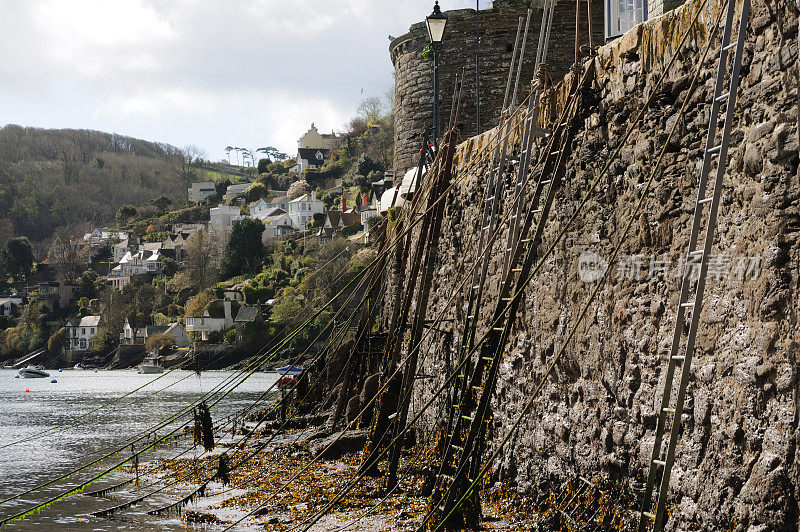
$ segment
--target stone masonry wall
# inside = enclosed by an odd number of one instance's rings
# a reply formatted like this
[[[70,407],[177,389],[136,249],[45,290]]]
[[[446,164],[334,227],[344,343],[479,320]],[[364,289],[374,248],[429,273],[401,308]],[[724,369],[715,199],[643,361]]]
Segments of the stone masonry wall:
[[[797,0],[754,0],[748,29],[739,99],[736,108],[714,252],[723,268],[709,277],[670,494],[669,530],[798,530],[800,489],[798,362],[800,341],[800,176],[798,169],[798,9]],[[624,483],[636,494],[648,464],[679,291],[677,258],[686,252],[719,49],[716,43],[702,70],[699,88],[669,147],[663,165],[622,251],[640,270],[611,265],[605,283],[573,341],[493,469],[496,476],[523,493],[540,494],[574,476],[603,474]],[[608,258],[619,233],[628,220],[642,187],[682,103],[719,3],[708,3],[701,24],[671,70],[666,85],[573,226],[529,286],[507,349],[493,404],[494,421],[489,434],[495,443],[505,434],[543,375],[594,286],[578,278],[578,257],[586,250]],[[693,1],[641,26],[600,49],[597,60],[597,105],[573,144],[565,178],[543,239],[546,247],[564,225],[644,101],[701,2]],[[480,206],[489,169],[493,130],[460,144],[456,164],[458,185],[448,200],[427,319],[433,319],[445,308],[445,321],[424,340],[419,374],[437,376],[416,387],[414,405],[423,404],[452,368],[466,306],[463,289],[450,307],[446,303],[474,264]],[[500,235],[494,249],[482,327],[495,302],[504,233]],[[665,277],[647,275],[654,258],[672,262]],[[440,399],[419,427],[429,431],[444,405]]]
[[[394,123],[395,127],[395,173],[403,172],[416,164],[421,140],[416,136],[432,126],[433,102],[433,59],[422,58],[422,51],[429,41],[426,27],[424,21],[411,25],[409,33],[394,39],[390,45],[390,52],[395,71]],[[530,2],[523,0],[496,0],[492,9],[480,11],[481,42],[480,77],[481,131],[497,126],[504,97],[519,17],[525,15]],[[440,82],[439,87],[440,109],[440,135],[446,127],[451,105],[455,76],[467,67],[459,124],[463,136],[475,135],[475,9],[446,11],[448,23],[443,41],[439,47]],[[575,2],[559,2],[554,13],[547,62],[556,80],[563,76],[574,62],[575,18]],[[527,92],[532,78],[542,12],[538,6],[532,14],[518,95],[520,101]],[[593,5],[593,46],[603,44],[603,3],[596,0]],[[586,3],[581,2],[581,45],[588,45],[588,33]]]

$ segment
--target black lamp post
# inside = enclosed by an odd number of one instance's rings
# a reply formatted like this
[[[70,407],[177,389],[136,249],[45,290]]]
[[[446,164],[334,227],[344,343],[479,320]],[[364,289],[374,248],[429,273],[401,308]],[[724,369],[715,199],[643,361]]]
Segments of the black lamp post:
[[[438,98],[438,57],[437,46],[442,40],[447,22],[447,16],[442,13],[437,0],[434,5],[432,14],[425,19],[434,56],[434,77],[433,82],[434,104],[433,111],[434,115],[433,128],[433,138],[434,146],[438,151],[438,137],[439,121]]]

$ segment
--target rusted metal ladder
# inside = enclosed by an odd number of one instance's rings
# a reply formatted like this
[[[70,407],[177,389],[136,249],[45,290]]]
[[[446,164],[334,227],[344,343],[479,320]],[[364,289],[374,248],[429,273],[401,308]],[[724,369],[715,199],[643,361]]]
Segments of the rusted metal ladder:
[[[717,216],[727,161],[727,153],[739,82],[739,77],[751,0],[742,0],[741,16],[736,40],[731,42],[736,4],[735,0],[728,0],[727,10],[703,161],[689,243],[685,259],[673,338],[669,356],[661,403],[658,413],[654,443],[638,526],[640,532],[650,529],[658,531],[663,530],[666,519],[666,505],[672,468],[674,461],[686,391],[689,380],[710,257],[715,233]],[[726,108],[721,138],[717,139],[717,125],[723,104]],[[674,405],[672,399],[675,373],[679,366],[681,371]],[[666,451],[661,447],[670,417],[672,421]],[[717,167],[709,196],[708,177],[715,163]],[[734,53],[729,80],[727,81],[728,59],[731,49]],[[652,508],[652,498],[656,482],[659,486],[655,509]],[[684,344],[684,332],[687,311],[691,313],[690,321]],[[706,224],[702,243],[698,241],[704,219]],[[696,279],[692,279],[694,267],[699,265],[699,273]],[[727,82],[727,91],[723,93]]]
[[[541,169],[528,209],[521,224],[519,218],[509,221],[509,233],[526,236],[535,225],[535,231],[527,238],[516,238],[513,246],[505,249],[504,263],[509,265],[501,279],[500,292],[485,340],[480,344],[479,355],[473,364],[463,364],[461,378],[467,380],[457,403],[452,405],[457,414],[452,432],[445,436],[450,440],[444,450],[439,476],[430,502],[429,527],[454,529],[475,525],[480,515],[477,479],[485,446],[485,425],[488,417],[490,402],[496,385],[500,363],[521,301],[521,295],[538,256],[538,249],[550,210],[565,170],[568,151],[578,127],[580,100],[578,96],[586,87],[587,80],[592,81],[594,63],[591,63],[580,83],[576,74],[563,112],[554,127],[542,158]]]

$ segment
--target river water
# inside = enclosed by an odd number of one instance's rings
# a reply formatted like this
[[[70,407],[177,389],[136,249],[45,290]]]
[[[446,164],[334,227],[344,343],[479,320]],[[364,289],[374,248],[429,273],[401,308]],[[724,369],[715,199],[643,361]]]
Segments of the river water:
[[[223,383],[233,372],[203,372],[200,377],[190,372],[180,371],[159,375],[138,375],[135,370],[103,371],[48,370],[50,377],[37,379],[15,378],[17,370],[0,370],[0,501],[23,492],[90,462],[112,448],[166,420]],[[78,494],[59,501],[36,515],[8,525],[7,530],[168,530],[184,528],[176,517],[153,517],[146,514],[148,510],[173,502],[192,488],[183,486],[181,491],[161,494],[108,519],[93,517],[89,513],[123,503],[147,492],[133,487],[118,491],[107,499]],[[121,453],[48,488],[44,488],[15,500],[0,504],[0,520],[61,493],[119,462],[126,454]],[[273,373],[255,373],[211,409],[217,427],[226,418],[251,405],[278,377]],[[107,403],[151,381],[148,386],[128,397],[68,426],[16,445],[6,445],[57,426]],[[141,461],[172,457],[191,448],[189,438],[180,438],[141,456]],[[117,471],[86,488],[87,492],[113,485],[131,478],[130,472]],[[155,432],[160,436],[190,420],[188,415]],[[183,456],[191,458],[193,450]]]

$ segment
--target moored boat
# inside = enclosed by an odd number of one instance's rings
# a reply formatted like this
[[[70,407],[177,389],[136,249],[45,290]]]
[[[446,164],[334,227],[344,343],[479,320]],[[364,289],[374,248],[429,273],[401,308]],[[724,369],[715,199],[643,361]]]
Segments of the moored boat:
[[[19,375],[25,378],[45,378],[51,376],[41,368],[35,367],[30,365],[25,368],[19,369]]]
[[[138,372],[140,374],[159,374],[164,372],[165,368],[161,366],[158,362],[158,356],[154,354],[150,354],[144,358],[142,364],[140,364]]]
[[[282,375],[288,375],[295,376],[300,375],[303,371],[303,367],[293,366],[288,365],[275,369],[276,372]]]

